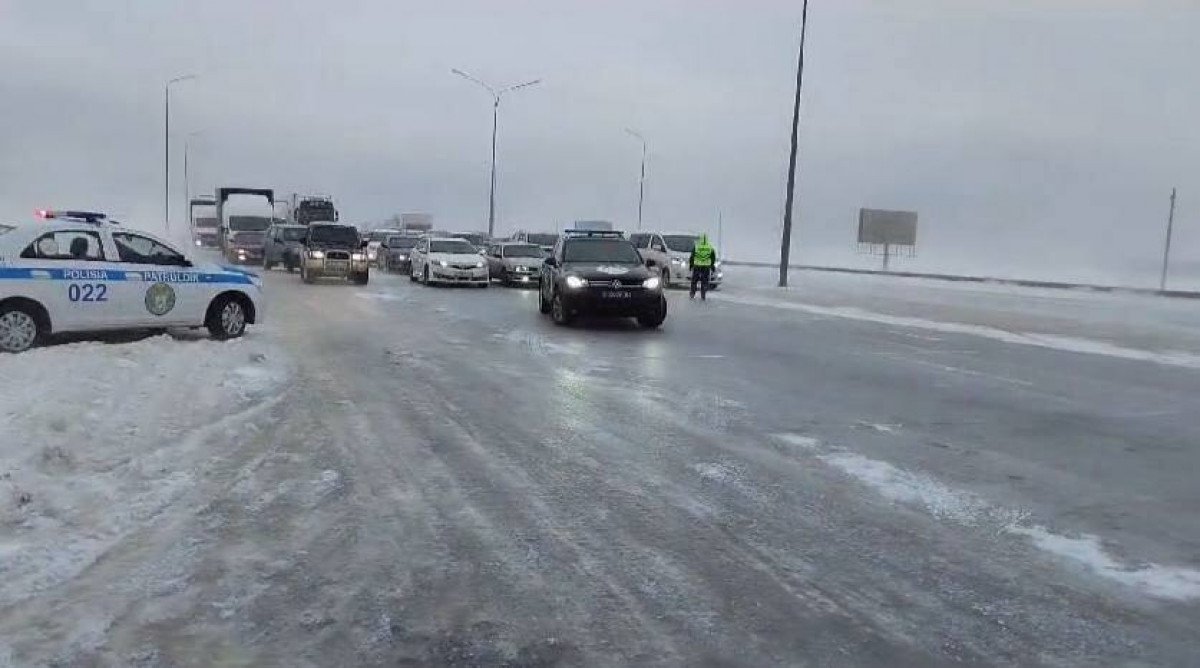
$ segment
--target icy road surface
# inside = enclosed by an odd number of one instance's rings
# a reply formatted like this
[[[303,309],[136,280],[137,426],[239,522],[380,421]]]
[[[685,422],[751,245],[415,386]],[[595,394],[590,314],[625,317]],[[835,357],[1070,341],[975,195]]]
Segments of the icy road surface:
[[[535,292],[428,288],[377,273],[367,287],[301,284],[297,277],[274,272],[267,277],[272,321],[232,344],[158,337],[131,344],[74,343],[0,359],[6,389],[0,410],[0,665],[470,666],[643,665],[679,666],[1197,665],[1200,649],[1200,372],[1193,323],[1200,305],[1114,296],[1021,294],[986,289],[944,294],[905,282],[896,299],[883,299],[877,286],[820,278],[787,293],[732,285],[702,305],[671,292],[671,315],[662,331],[644,332],[627,322],[559,329],[537,314]]]

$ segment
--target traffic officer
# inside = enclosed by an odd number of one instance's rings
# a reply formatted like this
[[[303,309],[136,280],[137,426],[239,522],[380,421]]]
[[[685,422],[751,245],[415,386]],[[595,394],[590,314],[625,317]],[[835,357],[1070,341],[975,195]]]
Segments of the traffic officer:
[[[700,293],[702,300],[706,300],[706,294],[708,290],[711,273],[717,261],[716,249],[709,243],[707,235],[702,233],[694,246],[689,259],[689,267],[692,272],[690,290],[690,297],[694,299],[699,284]]]

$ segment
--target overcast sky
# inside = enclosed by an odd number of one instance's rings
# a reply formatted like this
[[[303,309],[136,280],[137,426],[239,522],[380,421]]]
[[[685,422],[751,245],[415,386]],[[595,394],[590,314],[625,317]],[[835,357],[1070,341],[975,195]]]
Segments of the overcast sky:
[[[649,139],[645,217],[648,228],[715,231],[718,211],[723,211],[725,256],[767,260],[777,256],[800,14],[800,0],[351,1],[309,0],[0,0],[0,219],[24,218],[41,206],[100,208],[147,228],[162,226],[163,83],[183,73],[201,76],[172,88],[173,221],[183,223],[182,153],[189,132],[193,190],[240,185],[332,194],[347,221],[368,223],[402,211],[431,211],[441,228],[486,229],[491,100],[485,91],[449,73],[457,67],[500,86],[540,78],[543,84],[506,96],[500,110],[498,230],[549,229],[578,218],[608,218],[629,229],[636,224],[640,145],[622,129],[636,127]],[[1180,187],[1176,266],[1200,276],[1200,3],[1193,0],[811,0],[795,247],[803,263],[869,264],[853,246],[858,207],[913,209],[920,213],[918,257],[896,263],[905,268],[1153,282],[1161,254],[1170,188]]]

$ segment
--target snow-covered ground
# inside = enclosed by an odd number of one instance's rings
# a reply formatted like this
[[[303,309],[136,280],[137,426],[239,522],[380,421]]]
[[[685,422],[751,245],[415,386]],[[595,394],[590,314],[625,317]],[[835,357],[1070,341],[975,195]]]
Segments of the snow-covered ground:
[[[0,376],[6,389],[0,396],[0,608],[11,605],[70,579],[96,561],[132,530],[151,522],[202,477],[211,460],[221,454],[208,446],[230,430],[258,428],[253,417],[274,401],[289,374],[287,361],[262,331],[253,331],[244,339],[227,342],[159,336],[131,343],[80,342],[42,348],[24,354],[0,357]]]
[[[759,306],[797,310],[813,315],[875,321],[882,325],[952,334],[972,334],[1010,342],[1076,352],[1085,352],[1200,368],[1200,300],[1161,297],[1119,292],[1107,293],[1081,289],[1032,288],[991,283],[952,282],[926,279],[811,271],[792,271],[787,289],[776,288],[777,270],[764,268],[731,267],[721,297]]]

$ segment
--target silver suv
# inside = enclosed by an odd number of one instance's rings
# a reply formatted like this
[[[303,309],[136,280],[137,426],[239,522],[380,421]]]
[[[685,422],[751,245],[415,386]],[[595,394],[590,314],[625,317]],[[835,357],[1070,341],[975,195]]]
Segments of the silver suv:
[[[690,285],[691,275],[689,259],[699,235],[688,233],[637,232],[630,234],[629,238],[647,262],[653,262],[652,270],[657,271],[662,279],[665,287]],[[719,261],[710,276],[710,289],[717,289],[723,278],[723,271]]]

